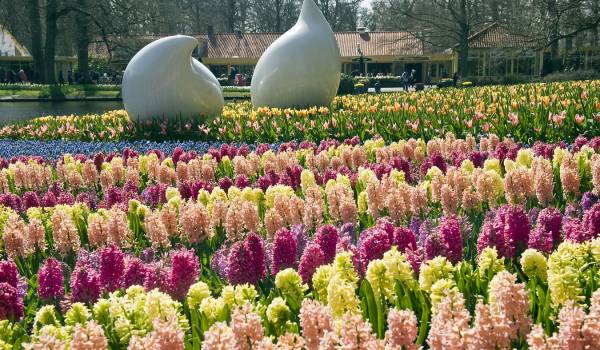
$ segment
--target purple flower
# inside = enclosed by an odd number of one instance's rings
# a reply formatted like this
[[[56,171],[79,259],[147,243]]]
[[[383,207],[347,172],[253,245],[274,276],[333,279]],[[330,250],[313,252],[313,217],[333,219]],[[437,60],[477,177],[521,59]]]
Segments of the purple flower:
[[[447,248],[445,243],[439,232],[434,232],[428,236],[425,242],[424,249],[425,256],[425,260],[430,260],[438,256],[446,256],[447,254],[446,250]]]
[[[137,285],[143,286],[146,274],[146,268],[144,264],[140,259],[133,257],[129,257],[126,261],[125,270],[123,276],[123,288],[129,288],[130,286]]]
[[[356,228],[354,224],[352,223],[345,223],[340,227],[340,231],[339,233],[340,239],[347,238],[348,238],[351,243],[355,244],[356,242]]]
[[[18,284],[18,273],[16,264],[11,260],[4,260],[0,262],[0,282],[8,283],[10,285],[17,288]]]
[[[319,246],[319,245],[312,243],[306,249],[300,261],[298,272],[302,278],[303,282],[310,285],[312,280],[312,277],[314,273],[319,266],[323,265],[325,260],[324,255]]]
[[[53,207],[57,205],[57,199],[54,193],[53,193],[49,191],[42,197],[41,204],[44,207]]]
[[[193,250],[182,249],[172,253],[171,258],[171,267],[168,278],[168,284],[170,292],[169,294],[176,300],[182,300],[187,294],[190,286],[195,283],[200,273],[199,261]]]
[[[393,244],[397,246],[400,252],[404,252],[408,249],[415,250],[417,249],[416,240],[414,233],[410,229],[403,227],[399,227],[394,230],[394,239]]]
[[[392,246],[393,242],[390,238],[390,235],[384,230],[379,228],[375,228],[372,232],[366,239],[359,243],[359,249],[361,257],[366,264],[373,260],[382,258],[384,253],[388,251]]]
[[[233,181],[228,177],[223,177],[218,181],[219,185],[223,191],[227,192],[229,189],[229,188],[233,186]]]
[[[593,239],[597,237],[600,233],[600,203],[592,206],[589,210],[585,212],[583,219],[583,227],[586,232],[589,239]]]
[[[242,174],[241,174],[237,176],[235,180],[235,186],[241,189],[245,188],[250,186],[250,182],[247,176]]]
[[[45,300],[62,298],[64,294],[64,277],[63,277],[61,264],[55,258],[48,258],[39,270],[38,275],[38,295],[40,298]]]
[[[565,239],[578,243],[586,242],[589,238],[587,233],[584,229],[581,220],[577,219],[568,219],[564,221],[563,227],[565,234]]]
[[[419,245],[420,247],[424,247],[428,237],[434,232],[434,226],[431,220],[429,219],[425,219],[427,220],[423,221],[419,228],[418,235],[419,241]]]
[[[229,254],[226,272],[229,283],[237,285],[246,283],[257,284],[259,280],[265,277],[265,253],[262,240],[255,234],[253,233],[248,236],[244,242],[236,242],[231,246]]]
[[[541,226],[542,229],[551,233],[552,239],[555,244],[560,243],[561,239],[562,215],[558,209],[550,207],[542,209],[539,214],[537,220],[537,226]]]
[[[581,200],[581,206],[584,211],[585,211],[589,210],[592,206],[598,202],[598,197],[592,192],[585,192]]]
[[[96,209],[97,199],[96,194],[93,192],[80,192],[76,197],[76,202],[79,203],[84,203],[88,208],[92,209]]]
[[[98,153],[94,155],[93,160],[94,163],[97,169],[97,171],[101,171],[103,162],[104,162],[104,156],[102,153]]]
[[[500,241],[493,224],[494,216],[488,215],[485,219],[478,238],[477,244],[478,254],[479,254],[486,248],[491,247],[495,247],[502,255],[504,251],[504,240],[502,236]]]
[[[60,204],[68,205],[72,205],[75,203],[75,199],[73,195],[71,193],[67,192],[62,192],[57,198],[57,203]]]
[[[74,302],[81,302],[91,304],[97,301],[101,293],[100,278],[97,272],[91,269],[82,267],[74,269],[75,270],[71,277],[71,300]]]
[[[227,277],[227,272],[226,272],[228,260],[229,253],[230,247],[224,245],[220,248],[212,255],[210,265],[211,269],[216,272],[221,278],[226,279]]]
[[[100,259],[100,281],[103,289],[109,292],[113,292],[121,287],[123,283],[123,279],[125,268],[125,257],[122,251],[116,245],[112,245],[109,247],[102,248]]]
[[[422,254],[419,253],[419,251],[411,250],[407,250],[406,253],[406,257],[416,275],[418,275],[420,271],[420,268],[422,264],[423,260]]]
[[[4,320],[19,321],[23,318],[24,314],[24,309],[23,300],[19,296],[17,288],[5,282],[0,282],[0,320]]]
[[[193,193],[192,189],[192,185],[187,181],[182,181],[178,182],[178,190],[182,199],[186,200],[192,198]],[[197,194],[196,192],[196,196],[197,198]]]
[[[40,207],[40,200],[38,195],[34,192],[28,191],[23,194],[23,205],[25,210],[35,207]]]
[[[272,260],[271,272],[274,276],[281,270],[288,268],[294,268],[296,264],[297,248],[296,242],[290,231],[285,228],[281,228],[276,232],[273,243],[272,252],[273,257]]]
[[[18,195],[11,193],[7,193],[9,194],[4,194],[0,195],[0,204],[10,208],[18,212],[22,210],[22,203],[21,199]]]
[[[522,207],[506,205],[499,209],[493,222],[494,231],[498,237],[496,241],[498,252],[509,259],[515,257],[517,250],[527,246],[529,239],[529,235],[531,228],[528,217]],[[497,245],[503,245],[503,247]]]
[[[444,217],[438,229],[441,237],[445,245],[446,249],[446,256],[451,263],[456,263],[462,260],[463,254],[463,242],[461,233],[460,224],[456,217]]]
[[[320,227],[317,231],[314,240],[315,243],[318,244],[322,251],[325,259],[325,263],[328,264],[332,262],[335,257],[337,243],[339,236],[337,229],[331,225],[326,225]]]
[[[145,263],[150,263],[154,261],[156,253],[154,249],[150,247],[143,250],[140,255],[140,259]]]
[[[150,291],[156,289],[160,290],[162,292],[168,293],[168,272],[160,263],[157,262],[146,265],[146,272],[143,286],[146,291]]]
[[[291,229],[291,233],[294,238],[296,242],[297,248],[297,253],[296,255],[298,260],[300,259],[308,243],[309,239],[307,234],[302,224],[297,224],[299,225],[294,225]]]
[[[548,254],[552,253],[553,243],[552,232],[548,230],[545,226],[538,224],[531,234],[529,238],[528,247]]]

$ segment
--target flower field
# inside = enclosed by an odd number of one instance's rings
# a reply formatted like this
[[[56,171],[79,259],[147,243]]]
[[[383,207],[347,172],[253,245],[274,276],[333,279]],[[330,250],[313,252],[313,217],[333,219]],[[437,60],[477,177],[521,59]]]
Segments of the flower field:
[[[556,142],[561,141],[572,142],[579,134],[590,137],[600,135],[600,81],[574,82],[483,87],[479,88],[430,90],[425,92],[337,97],[330,108],[316,108],[305,110],[287,110],[263,108],[254,110],[249,102],[227,105],[222,116],[206,123],[202,118],[193,119],[177,118],[140,123],[130,120],[125,111],[114,111],[101,115],[49,117],[3,126],[0,130],[0,138],[39,140],[114,141],[148,139],[160,141],[173,140],[218,141],[232,143],[278,143],[292,140],[317,142],[330,139],[343,140],[357,136],[362,140],[379,137],[389,140],[442,137],[445,132],[452,131],[457,137],[493,133],[502,138],[508,136],[519,142],[532,145],[534,141]]]
[[[234,105],[199,134],[177,129],[177,124],[164,124],[162,130],[174,141],[160,142],[159,133],[140,134],[140,127],[120,111],[101,116],[45,118],[2,128],[3,136],[24,140],[0,140],[0,348],[5,349],[421,349],[595,349],[600,343],[600,149],[598,81],[387,95],[338,97],[331,109],[300,111],[251,110],[249,104]],[[243,141],[252,145],[212,142]],[[161,127],[159,120],[147,128]]]

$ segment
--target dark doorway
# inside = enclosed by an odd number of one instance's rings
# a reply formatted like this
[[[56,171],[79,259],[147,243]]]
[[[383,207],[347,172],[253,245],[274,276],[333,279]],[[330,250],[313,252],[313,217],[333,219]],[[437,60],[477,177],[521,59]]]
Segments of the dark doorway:
[[[405,71],[412,72],[412,70],[415,70],[414,78],[416,83],[422,83],[423,81],[423,64],[421,63],[409,63],[405,64]]]

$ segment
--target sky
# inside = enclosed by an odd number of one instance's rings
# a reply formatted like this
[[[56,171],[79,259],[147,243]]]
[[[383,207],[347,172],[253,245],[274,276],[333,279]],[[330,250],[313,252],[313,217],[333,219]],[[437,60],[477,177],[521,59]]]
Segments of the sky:
[[[372,2],[374,1],[372,0],[364,0],[362,4],[363,7],[367,7],[368,9],[370,7]]]

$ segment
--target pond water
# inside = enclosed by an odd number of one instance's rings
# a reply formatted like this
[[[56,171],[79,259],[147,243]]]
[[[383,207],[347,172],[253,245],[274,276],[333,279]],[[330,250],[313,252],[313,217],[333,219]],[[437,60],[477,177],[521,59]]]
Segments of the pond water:
[[[122,109],[123,105],[122,101],[61,101],[45,102],[41,101],[29,102],[16,102],[0,101],[0,122],[24,120],[42,116],[53,115],[68,115],[72,114],[79,115],[83,115],[93,113],[103,113],[111,110]]]

